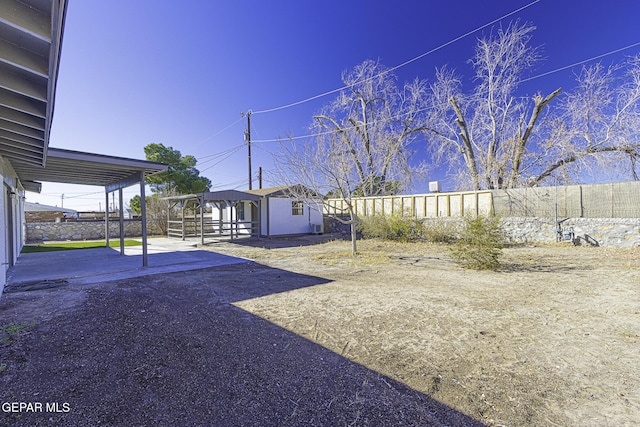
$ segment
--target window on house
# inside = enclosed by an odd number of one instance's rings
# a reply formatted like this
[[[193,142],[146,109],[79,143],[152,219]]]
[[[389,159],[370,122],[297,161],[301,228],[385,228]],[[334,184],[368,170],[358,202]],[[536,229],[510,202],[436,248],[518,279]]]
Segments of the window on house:
[[[299,215],[303,215],[303,203],[299,201],[293,201],[292,204],[292,215],[296,216]]]
[[[239,202],[236,206],[237,221],[244,221],[245,219],[245,206],[244,202]]]

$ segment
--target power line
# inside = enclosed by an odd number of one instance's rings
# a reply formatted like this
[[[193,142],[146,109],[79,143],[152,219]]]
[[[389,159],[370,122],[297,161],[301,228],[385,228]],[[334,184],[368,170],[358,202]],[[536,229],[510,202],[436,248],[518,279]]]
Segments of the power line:
[[[99,194],[104,194],[104,192],[101,191],[95,192],[80,194],[72,196],[68,195],[69,194],[74,194],[65,192],[65,199],[80,198],[86,199],[88,198],[84,196],[89,196]]]
[[[216,159],[229,153],[245,146],[245,143],[235,146],[223,151],[209,155],[203,156],[198,158],[198,162],[199,164],[203,164],[216,160]],[[207,159],[209,160],[201,161],[201,160],[203,159]]]
[[[535,0],[530,3],[504,15],[494,20],[466,33],[439,46],[400,64],[384,71],[375,76],[368,78],[356,83],[356,84],[368,81],[382,75],[396,70],[420,59],[454,43],[472,34],[498,22],[531,6],[542,0]],[[346,85],[339,88],[292,103],[277,107],[263,110],[254,111],[253,114],[262,114],[281,110],[292,107],[329,95],[339,92],[348,87]]]
[[[565,66],[543,73],[526,79],[520,80],[520,83],[526,82],[531,80],[552,74],[561,71],[598,59],[629,49],[633,47],[640,46],[640,42],[637,42],[630,45],[617,49],[608,52],[603,54],[592,57],[591,58],[576,62],[570,65]]]
[[[640,41],[621,48],[615,49],[605,53],[565,66],[518,81],[522,83],[542,77],[558,72],[595,60],[632,48],[640,45]],[[254,143],[269,143],[278,142],[283,139],[292,140],[297,140],[325,135],[333,133],[335,131],[329,131],[311,134],[281,138],[258,140],[253,140]],[[355,126],[342,127],[342,130],[347,130],[355,128]],[[401,118],[401,117],[407,113],[391,118],[394,120]],[[416,110],[412,113],[417,113],[427,110],[425,109]]]
[[[243,120],[243,116],[241,118],[235,121],[209,136],[197,143],[196,143],[195,147],[197,147],[211,139],[219,135],[230,128],[234,126]]]
[[[226,156],[204,169],[200,171],[201,173],[205,171],[210,169],[215,166],[227,159],[232,155],[234,154],[244,147],[244,144],[242,144],[234,149]]]

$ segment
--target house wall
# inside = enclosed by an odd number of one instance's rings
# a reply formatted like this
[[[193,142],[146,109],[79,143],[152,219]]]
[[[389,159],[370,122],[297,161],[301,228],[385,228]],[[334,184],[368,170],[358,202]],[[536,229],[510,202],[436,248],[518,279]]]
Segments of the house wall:
[[[292,215],[292,199],[286,198],[269,198],[267,203],[263,202],[263,215],[262,234],[267,236],[267,228],[265,212],[267,204],[269,210],[268,221],[268,235],[272,236],[300,234],[307,234],[311,232],[311,224],[323,224],[323,217],[321,210],[312,208],[308,205],[304,203],[302,215]]]
[[[249,201],[242,201],[237,204],[243,204],[244,208],[244,219],[239,221],[247,223],[238,224],[237,230],[239,234],[251,234],[251,230],[252,226],[251,226],[250,222],[253,221],[252,214],[252,203]]]
[[[234,232],[242,235],[250,234],[251,230],[251,221],[261,221],[260,232],[261,236],[278,236],[302,234],[307,234],[311,232],[310,224],[323,224],[323,216],[321,212],[321,207],[311,208],[306,203],[303,207],[303,215],[293,215],[292,210],[292,199],[281,197],[266,197],[261,200],[260,207],[260,218],[254,218],[252,214],[252,203],[248,201],[244,201],[244,209],[245,215],[244,220],[245,224],[238,224]],[[222,218],[224,222],[229,222],[232,217],[235,217],[235,213],[232,214],[230,206],[222,206]],[[211,216],[214,223],[214,231],[216,226],[215,222],[219,221],[220,209],[213,204]],[[226,223],[225,227],[230,226]],[[227,230],[224,234],[228,234]]]
[[[24,244],[24,229],[25,225],[24,216],[24,190],[19,186],[17,176],[11,164],[4,158],[0,155],[0,174],[3,183],[0,198],[0,260],[1,264],[0,271],[0,296],[6,282],[6,273],[9,267],[14,264]]]
[[[267,236],[269,229],[269,221],[270,221],[268,213],[269,203],[269,199],[263,197],[260,208],[261,223],[260,226],[260,236]]]

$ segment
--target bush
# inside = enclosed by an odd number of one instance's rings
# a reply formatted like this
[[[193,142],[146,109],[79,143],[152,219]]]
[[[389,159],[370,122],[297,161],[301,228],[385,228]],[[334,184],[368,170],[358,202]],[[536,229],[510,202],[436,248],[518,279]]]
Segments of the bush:
[[[424,231],[424,224],[419,219],[403,217],[396,215],[387,216],[379,215],[373,216],[360,218],[359,223],[359,229],[365,238],[377,238],[385,240],[393,240],[405,242],[418,240],[423,237]]]
[[[458,222],[454,220],[448,220],[440,218],[427,220],[423,224],[423,236],[426,241],[433,243],[451,243],[457,240],[457,236],[459,232]]]
[[[459,240],[451,250],[451,254],[455,261],[464,267],[480,270],[496,270],[500,265],[499,259],[502,254],[501,250],[504,245],[504,235],[500,225],[500,219],[496,217],[485,217],[480,216],[473,218],[469,217],[465,217],[464,224],[459,236]]]

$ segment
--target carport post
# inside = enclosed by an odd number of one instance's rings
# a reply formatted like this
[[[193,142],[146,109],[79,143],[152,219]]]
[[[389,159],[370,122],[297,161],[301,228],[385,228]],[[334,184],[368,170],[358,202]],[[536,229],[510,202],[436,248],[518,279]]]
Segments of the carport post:
[[[201,240],[201,244],[204,245],[204,192],[203,195],[199,197],[200,209],[200,226]]]
[[[108,206],[109,200],[109,194],[108,190],[106,191],[105,192],[105,235],[106,247],[109,248],[109,210]]]
[[[181,217],[182,229],[181,227],[182,240],[185,241],[185,206],[186,202],[185,200],[181,200],[180,202],[181,210]]]
[[[140,171],[140,184],[141,212],[142,246],[142,264],[144,268],[148,265],[147,244],[147,231],[146,208],[145,183],[145,176],[144,171]]]
[[[124,240],[124,231],[123,198],[123,190],[121,187],[119,190],[119,214],[120,248],[120,255],[123,256],[125,251]]]

